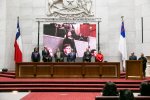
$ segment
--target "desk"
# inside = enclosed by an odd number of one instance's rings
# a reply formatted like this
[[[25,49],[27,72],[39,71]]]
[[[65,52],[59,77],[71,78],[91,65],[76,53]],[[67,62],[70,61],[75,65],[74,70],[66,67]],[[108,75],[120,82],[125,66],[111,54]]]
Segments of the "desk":
[[[51,78],[85,78],[116,78],[120,78],[120,63],[118,62],[93,62],[89,63],[85,62],[81,63],[77,62],[73,63],[62,62],[58,63],[44,62],[24,62],[20,63],[16,63],[16,78],[37,78],[41,77],[46,78],[44,77]]]

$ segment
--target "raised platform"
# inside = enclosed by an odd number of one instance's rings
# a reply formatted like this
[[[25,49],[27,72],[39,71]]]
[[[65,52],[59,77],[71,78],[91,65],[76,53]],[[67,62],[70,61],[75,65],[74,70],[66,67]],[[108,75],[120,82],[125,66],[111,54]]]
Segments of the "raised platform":
[[[129,89],[135,92],[139,92],[140,83],[143,81],[150,81],[150,78],[147,78],[143,80],[129,80],[131,79],[126,80],[125,78],[119,78],[121,79],[115,78],[14,78],[0,77],[0,91],[11,91],[15,90],[20,91],[30,91],[41,92],[39,91],[48,92],[68,92],[101,92],[103,88],[105,83],[109,81],[115,82],[117,86],[118,91],[124,89]]]

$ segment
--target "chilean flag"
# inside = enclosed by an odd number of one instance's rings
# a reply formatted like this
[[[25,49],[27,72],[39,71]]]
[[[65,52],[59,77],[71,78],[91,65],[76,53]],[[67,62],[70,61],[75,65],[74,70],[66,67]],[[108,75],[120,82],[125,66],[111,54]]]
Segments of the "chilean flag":
[[[16,63],[21,62],[22,62],[22,41],[20,31],[19,22],[19,18],[18,16],[17,23],[17,29],[15,41],[14,46],[14,52],[15,50],[14,55],[14,59]]]

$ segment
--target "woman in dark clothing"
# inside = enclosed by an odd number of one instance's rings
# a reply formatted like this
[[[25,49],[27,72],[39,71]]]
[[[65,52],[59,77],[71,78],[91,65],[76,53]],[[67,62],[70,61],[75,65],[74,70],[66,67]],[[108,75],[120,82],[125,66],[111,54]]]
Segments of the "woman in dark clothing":
[[[32,62],[40,62],[40,57],[41,59],[39,51],[37,47],[35,47],[33,52],[32,53],[31,58]]]
[[[42,49],[42,55],[43,59],[42,57],[43,62],[52,62],[52,58],[50,54],[48,49],[47,49],[45,46],[43,51]]]

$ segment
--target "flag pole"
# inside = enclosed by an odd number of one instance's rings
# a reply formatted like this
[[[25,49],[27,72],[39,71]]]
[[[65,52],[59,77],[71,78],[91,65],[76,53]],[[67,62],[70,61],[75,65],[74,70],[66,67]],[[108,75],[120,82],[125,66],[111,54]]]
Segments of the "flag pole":
[[[17,18],[17,21],[19,21],[19,15]]]
[[[39,39],[40,35],[39,37],[40,33],[40,21],[38,21],[38,42],[37,40],[38,44],[37,42],[38,52],[39,50]]]
[[[143,42],[143,17],[141,17],[141,23],[142,35],[142,44]]]
[[[121,16],[122,21],[125,21],[123,20],[124,16]]]
[[[100,20],[98,22],[98,53],[100,49],[100,27],[101,17]]]

